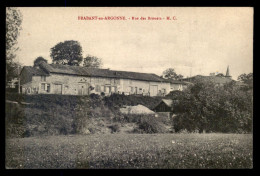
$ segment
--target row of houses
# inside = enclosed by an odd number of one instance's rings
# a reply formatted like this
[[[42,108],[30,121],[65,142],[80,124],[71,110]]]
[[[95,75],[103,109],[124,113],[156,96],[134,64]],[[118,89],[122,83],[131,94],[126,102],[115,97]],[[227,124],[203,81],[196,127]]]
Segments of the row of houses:
[[[114,93],[129,95],[133,94],[147,96],[164,96],[173,91],[182,91],[187,88],[188,85],[193,83],[197,80],[202,80],[214,82],[217,85],[223,85],[226,83],[233,81],[229,73],[229,68],[228,66],[226,74],[205,76],[199,75],[187,78],[183,78],[182,80],[170,80],[164,79],[155,74],[149,73],[144,73],[121,71],[106,69],[90,68],[78,66],[73,66],[54,64],[47,64],[46,62],[42,62],[36,67],[28,66],[24,66],[20,73],[20,91],[24,94],[53,94],[76,95],[87,95],[91,94],[110,95]],[[238,86],[243,86],[241,82],[235,81]]]
[[[53,94],[76,95],[102,94],[107,95],[114,93],[129,95],[134,94],[148,96],[164,96],[170,92],[176,90],[182,91],[187,87],[188,83],[184,81],[177,81],[172,80],[170,81],[162,78],[157,75],[149,73],[128,72],[124,71],[118,71],[107,69],[90,68],[78,66],[71,66],[55,64],[49,64],[42,62],[36,67],[26,66],[21,70],[20,77],[20,89],[23,94]]]

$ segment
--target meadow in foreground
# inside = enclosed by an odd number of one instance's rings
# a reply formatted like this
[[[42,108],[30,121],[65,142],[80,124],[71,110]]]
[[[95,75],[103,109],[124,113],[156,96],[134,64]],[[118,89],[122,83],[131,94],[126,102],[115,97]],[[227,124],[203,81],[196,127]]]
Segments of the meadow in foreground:
[[[167,168],[174,169],[207,168],[253,168],[253,143],[252,134],[107,134],[95,135],[50,136],[42,137],[18,138],[6,139],[6,168],[73,168],[83,168],[87,169],[92,168]]]

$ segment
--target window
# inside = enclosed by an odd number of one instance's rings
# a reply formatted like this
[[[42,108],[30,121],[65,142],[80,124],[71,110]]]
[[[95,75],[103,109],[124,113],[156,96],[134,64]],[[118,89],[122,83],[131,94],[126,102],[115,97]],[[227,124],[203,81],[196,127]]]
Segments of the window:
[[[50,84],[46,84],[47,86],[47,91],[49,94],[50,90]]]
[[[101,92],[102,92],[106,91],[104,90],[104,86],[101,86]]]
[[[131,87],[131,92],[134,92],[134,87]]]
[[[41,81],[46,81],[46,76],[41,76]]]
[[[101,87],[98,85],[95,86],[95,91],[98,92],[102,91],[101,90]]]
[[[165,94],[166,93],[166,89],[162,89],[162,93]]]
[[[110,93],[110,86],[105,86],[105,91],[106,93]]]
[[[50,84],[44,83],[42,83],[41,86],[41,92],[48,92],[49,94],[50,90]]]
[[[41,90],[43,90],[44,92],[45,88],[45,84],[43,82],[41,85]]]
[[[27,93],[30,94],[31,94],[31,88],[29,88],[31,87],[27,88]]]
[[[114,86],[112,87],[111,88],[111,92],[116,92],[116,87]]]

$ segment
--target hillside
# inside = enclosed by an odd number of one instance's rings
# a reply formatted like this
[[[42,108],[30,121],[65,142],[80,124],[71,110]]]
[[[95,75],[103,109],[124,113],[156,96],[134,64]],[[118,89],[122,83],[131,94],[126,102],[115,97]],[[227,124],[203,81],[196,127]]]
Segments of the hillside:
[[[134,131],[140,133],[148,132],[149,133],[160,132],[164,131],[160,121],[149,115],[122,115],[118,108],[128,105],[136,105],[140,104],[150,108],[154,107],[162,98],[156,97],[143,97],[131,95],[132,96],[118,95],[112,95],[109,97],[104,97],[93,94],[89,96],[57,95],[28,95],[8,94],[7,92],[6,97],[7,102],[6,105],[6,130],[7,136],[16,137],[24,137],[44,135],[76,134],[101,133],[110,133],[126,131]],[[16,104],[9,102],[11,101],[16,101]]]

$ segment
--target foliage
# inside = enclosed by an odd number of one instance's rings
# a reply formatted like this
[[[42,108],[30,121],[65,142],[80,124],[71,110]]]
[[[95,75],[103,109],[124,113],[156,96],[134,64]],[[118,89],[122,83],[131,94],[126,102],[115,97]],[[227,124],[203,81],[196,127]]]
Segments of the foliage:
[[[9,81],[13,79],[13,78],[17,78],[21,70],[22,66],[19,62],[15,62],[11,61],[13,62],[6,63],[6,69],[7,73],[6,77],[6,81]]]
[[[253,73],[245,74],[246,73],[242,74],[239,76],[238,77],[238,81],[240,81],[248,85],[251,90],[253,87]]]
[[[111,132],[115,133],[120,131],[120,125],[117,123],[113,124],[108,127],[113,131]]]
[[[167,79],[178,80],[183,78],[183,75],[179,74],[177,74],[173,68],[169,68],[164,71],[163,72],[163,78]]]
[[[153,97],[145,96],[127,95],[129,96],[117,94],[112,94],[112,95],[108,97],[104,97],[104,101],[105,105],[112,109],[116,107],[118,108],[123,106],[125,105],[130,106],[134,106],[140,104],[141,104],[151,109],[152,108],[156,105],[161,101],[162,97]]]
[[[20,33],[22,21],[22,15],[20,11],[16,8],[12,7],[7,7],[6,10],[6,81],[10,80],[15,77],[17,76],[17,69],[19,65],[20,67],[20,63],[15,62],[14,60],[16,56],[15,53],[18,49],[17,45],[16,47],[18,37]]]
[[[205,130],[208,132],[252,132],[253,101],[253,97],[250,92],[241,90],[240,88],[236,86],[234,82],[231,82],[223,86],[217,86],[210,82],[202,81],[198,81],[193,86],[186,90],[185,94],[181,94],[178,98],[178,102],[175,108],[177,111],[177,115],[174,119],[173,125],[175,130],[178,131],[182,129],[185,129],[191,132],[197,130],[201,132]]]
[[[141,97],[118,95],[113,95],[109,97],[104,97],[94,94],[87,96],[63,95],[44,94],[30,95],[24,95],[6,92],[6,100],[12,101],[16,101],[20,104],[16,104],[20,110],[18,111],[7,103],[6,119],[8,119],[6,128],[9,136],[23,137],[44,135],[79,134],[94,133],[101,132],[104,128],[100,120],[105,122],[103,123],[113,123],[106,129],[111,128],[113,130],[118,131],[116,125],[118,123],[132,122],[138,124],[144,124],[140,127],[145,129],[143,132],[157,131],[157,123],[162,124],[161,119],[155,119],[154,115],[153,117],[142,115],[133,115],[133,117],[124,117],[119,110],[119,105],[130,104],[138,102],[154,106],[152,105],[160,100],[152,97]],[[21,119],[19,120],[25,123],[18,123],[17,122],[9,119]],[[143,126],[153,125],[151,130]],[[31,103],[27,105],[21,104],[22,102]],[[150,119],[150,122],[146,122],[145,119]],[[19,130],[16,132],[12,130],[14,126],[16,126],[13,130]]]
[[[82,54],[82,48],[79,42],[77,41],[69,40],[71,41],[67,41],[61,42],[57,44],[53,47],[51,49],[51,53],[50,55],[54,64],[73,65],[77,65],[77,66],[81,63],[83,59]]]
[[[137,123],[140,131],[142,132],[140,133],[164,133],[166,130],[163,124],[157,120],[154,116],[142,116],[144,117],[140,118],[139,122]]]
[[[5,150],[6,148],[6,168],[15,169],[96,169],[100,168],[107,169],[141,169],[199,169],[238,169],[253,168],[253,139],[252,134],[216,134],[211,134],[115,134],[87,135],[57,136],[6,139]]]
[[[101,59],[94,56],[89,55],[87,56],[83,59],[83,66],[86,67],[94,68],[98,68],[102,67],[102,61]]]
[[[14,46],[17,44],[17,39],[20,33],[22,20],[22,15],[20,11],[16,8],[12,7],[7,7],[6,12],[6,46],[7,56],[7,60],[12,59],[11,55],[13,51],[17,50],[18,48]]]
[[[42,61],[46,63],[48,63],[48,61],[41,56],[37,57],[34,61],[34,67],[38,66],[41,61],[42,63]]]

